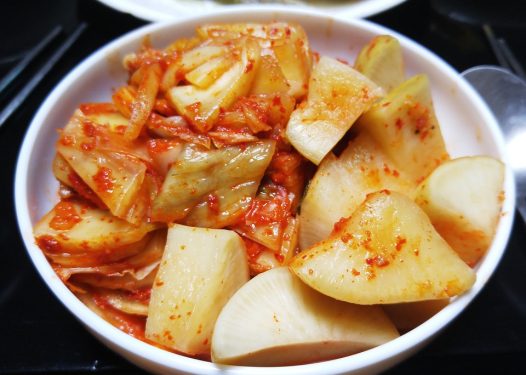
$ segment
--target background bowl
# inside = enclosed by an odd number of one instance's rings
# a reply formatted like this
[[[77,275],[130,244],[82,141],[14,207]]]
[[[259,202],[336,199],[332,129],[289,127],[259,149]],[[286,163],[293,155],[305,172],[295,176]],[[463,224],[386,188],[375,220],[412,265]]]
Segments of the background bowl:
[[[102,342],[137,365],[151,371],[166,373],[174,372],[212,374],[277,374],[374,373],[385,369],[399,362],[423,346],[459,314],[478,294],[494,271],[505,249],[512,225],[515,201],[515,188],[511,171],[507,167],[505,183],[506,194],[502,216],[492,246],[477,268],[477,281],[471,290],[459,297],[432,318],[413,330],[386,344],[352,356],[314,364],[273,368],[253,368],[234,366],[221,366],[167,352],[135,339],[112,326],[83,305],[67,288],[56,275],[33,239],[32,228],[37,221],[57,200],[57,184],[50,169],[57,137],[56,129],[64,126],[79,103],[110,100],[112,90],[125,82],[127,75],[121,64],[123,55],[137,50],[144,38],[149,35],[153,46],[161,47],[178,38],[192,35],[196,26],[211,22],[282,21],[298,22],[306,29],[312,48],[320,53],[352,61],[363,45],[376,35],[390,34],[398,38],[403,48],[407,74],[426,73],[430,79],[435,108],[448,149],[452,157],[481,154],[491,155],[507,162],[503,139],[495,119],[475,91],[447,64],[427,50],[395,32],[365,21],[336,19],[317,12],[279,7],[267,7],[260,9],[252,7],[234,7],[212,14],[182,19],[169,23],[149,25],[123,36],[92,55],[65,77],[44,102],[31,123],[20,152],[15,178],[15,202],[20,231],[31,259],[44,281],[62,303]]]

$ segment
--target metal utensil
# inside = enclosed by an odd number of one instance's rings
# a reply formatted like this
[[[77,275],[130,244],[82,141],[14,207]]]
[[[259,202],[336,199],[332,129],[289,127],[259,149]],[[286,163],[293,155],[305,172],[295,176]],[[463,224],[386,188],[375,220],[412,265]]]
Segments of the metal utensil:
[[[81,23],[74,31],[53,53],[49,59],[45,62],[20,91],[18,91],[8,104],[0,110],[0,130],[8,119],[21,105],[38,85],[58,62],[67,51],[76,41],[87,26],[85,23]],[[20,73],[43,51],[56,36],[60,32],[60,28],[55,28],[50,34],[45,37],[41,43],[40,43],[11,71],[7,75],[0,83],[2,91],[12,82],[19,77]]]
[[[476,66],[461,73],[481,95],[493,112],[501,127],[505,136],[510,162],[516,178],[517,188],[517,206],[522,218],[526,223],[526,81],[506,69],[496,66]]]

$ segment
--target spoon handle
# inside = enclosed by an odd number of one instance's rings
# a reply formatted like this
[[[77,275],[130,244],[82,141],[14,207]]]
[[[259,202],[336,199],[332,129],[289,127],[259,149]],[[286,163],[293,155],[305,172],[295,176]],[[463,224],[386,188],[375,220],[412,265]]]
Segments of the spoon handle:
[[[478,66],[469,69],[461,74],[478,92],[485,101],[495,116],[504,134],[509,166],[513,170],[516,182],[517,198],[516,197],[517,209],[526,224],[526,150],[524,146],[526,142],[526,81],[504,68],[493,66]]]

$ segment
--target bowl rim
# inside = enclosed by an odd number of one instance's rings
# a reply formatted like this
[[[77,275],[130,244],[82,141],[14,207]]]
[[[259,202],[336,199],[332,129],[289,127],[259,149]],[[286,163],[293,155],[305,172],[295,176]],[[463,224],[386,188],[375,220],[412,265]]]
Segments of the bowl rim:
[[[42,103],[25,134],[16,167],[14,188],[16,213],[20,233],[27,251],[33,264],[48,287],[64,306],[96,336],[118,353],[145,368],[168,371],[180,371],[210,374],[226,373],[233,374],[267,374],[271,373],[302,374],[344,373],[350,371],[357,371],[383,364],[393,365],[427,342],[454,320],[479,293],[494,272],[505,250],[511,232],[515,210],[515,186],[513,174],[510,169],[503,136],[493,115],[476,91],[446,62],[426,48],[393,30],[369,21],[336,17],[311,9],[294,9],[283,6],[267,6],[256,12],[257,6],[236,6],[211,13],[183,17],[176,20],[149,24],[126,33],[93,52],[65,76]],[[205,22],[217,22],[218,18],[246,16],[247,11],[257,18],[274,18],[311,17],[332,22],[344,23],[346,27],[365,29],[376,34],[389,34],[398,38],[403,48],[411,50],[432,63],[446,76],[454,77],[460,91],[467,95],[478,113],[484,120],[484,128],[490,131],[496,145],[500,159],[506,164],[505,188],[506,194],[503,206],[503,215],[499,223],[496,235],[484,261],[477,267],[477,280],[471,289],[424,323],[396,339],[379,346],[354,355],[322,362],[302,365],[274,367],[270,368],[220,365],[168,352],[134,338],[116,328],[97,315],[81,302],[58,277],[41,251],[34,242],[27,190],[27,170],[39,130],[44,126],[46,116],[73,83],[76,78],[104,59],[108,52],[116,50],[119,46],[181,23]]]
[[[97,0],[101,3],[122,12],[130,14],[138,18],[155,22],[162,21],[172,20],[176,17],[184,17],[194,12],[195,8],[195,3],[175,0],[157,0],[157,7],[153,6],[150,1],[132,0]],[[367,0],[353,1],[343,0],[345,1],[331,3],[326,5],[318,4],[310,4],[307,2],[295,4],[287,4],[288,7],[300,9],[313,9],[321,12],[330,13],[337,12],[340,16],[358,18],[362,18],[372,16],[399,5],[408,0]],[[235,4],[224,4],[212,2],[206,5],[201,14],[212,11],[235,8],[239,6]],[[277,4],[260,3],[257,7],[264,8],[271,8]]]

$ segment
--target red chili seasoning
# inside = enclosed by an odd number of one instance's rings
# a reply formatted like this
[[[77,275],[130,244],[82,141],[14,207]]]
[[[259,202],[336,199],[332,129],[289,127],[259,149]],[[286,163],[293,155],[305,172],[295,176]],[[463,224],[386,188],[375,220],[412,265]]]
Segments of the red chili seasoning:
[[[113,192],[114,186],[114,180],[112,177],[112,172],[110,168],[104,167],[99,167],[98,172],[92,177],[97,186],[98,191],[103,192],[110,194]]]
[[[97,130],[95,125],[90,121],[84,121],[82,125],[83,133],[88,137],[92,137],[96,135],[97,134]]]
[[[60,140],[60,143],[65,146],[71,146],[74,142],[74,137],[68,135],[64,135]]]
[[[348,220],[348,218],[341,218],[339,221],[334,224],[333,229],[333,233],[336,233],[342,231],[346,224]]]
[[[78,223],[82,220],[76,211],[74,205],[70,202],[62,201],[56,205],[54,209],[54,215],[49,224],[52,229],[59,230],[68,230],[74,227]]]
[[[397,118],[395,124],[396,128],[400,130],[403,126],[404,123],[402,119],[401,118]]]
[[[209,210],[216,214],[218,214],[220,211],[220,206],[219,197],[215,194],[209,194],[207,197],[207,201]]]
[[[397,239],[396,246],[395,246],[397,251],[400,251],[405,243],[407,243],[407,240],[405,238],[398,236],[397,235]]]
[[[254,262],[265,249],[265,247],[245,237],[242,237],[243,241],[244,241],[249,262]]]
[[[247,64],[244,71],[246,73],[248,73],[253,69],[254,65],[254,60],[250,59]]]
[[[106,208],[106,206],[87,184],[74,172],[71,172],[68,176],[68,181],[76,192],[82,197],[86,199],[95,205],[100,208]]]
[[[117,112],[117,110],[115,106],[111,103],[84,103],[79,106],[79,107],[83,114],[87,115],[91,115],[105,113],[113,113]]]
[[[384,267],[390,264],[390,262],[381,255],[376,255],[372,257],[366,259],[366,263],[371,266]]]
[[[36,238],[37,245],[45,252],[50,253],[59,253],[63,250],[60,244],[56,239],[51,236],[47,235],[43,235]]]

